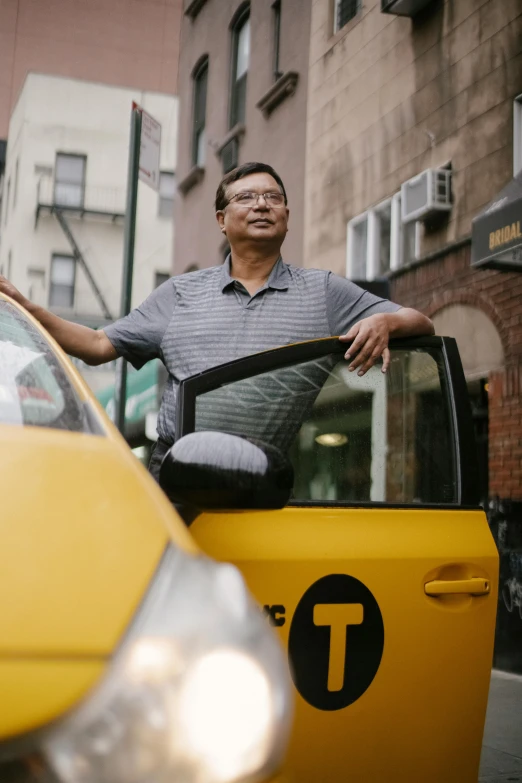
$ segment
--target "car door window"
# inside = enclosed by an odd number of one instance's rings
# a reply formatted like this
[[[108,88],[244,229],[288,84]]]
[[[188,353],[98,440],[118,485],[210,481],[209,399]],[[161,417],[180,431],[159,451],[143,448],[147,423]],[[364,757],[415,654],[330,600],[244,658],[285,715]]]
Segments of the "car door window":
[[[194,429],[227,431],[271,443],[287,454],[294,468],[293,503],[352,503],[382,502],[403,504],[457,503],[457,484],[451,412],[444,381],[444,360],[440,349],[392,349],[389,371],[384,375],[379,364],[361,377],[349,371],[348,364],[338,352],[243,378],[199,394],[196,399]]]
[[[50,346],[29,320],[16,308],[8,302],[0,301],[0,423],[28,426],[39,426],[83,432],[94,432],[83,404]]]

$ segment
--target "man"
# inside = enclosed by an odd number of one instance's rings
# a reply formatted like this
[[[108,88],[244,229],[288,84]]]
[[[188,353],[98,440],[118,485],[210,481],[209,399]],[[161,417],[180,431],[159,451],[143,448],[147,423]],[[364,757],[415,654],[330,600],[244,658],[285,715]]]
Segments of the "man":
[[[52,335],[66,352],[94,366],[122,356],[138,368],[151,359],[161,358],[169,374],[158,418],[158,442],[151,461],[150,471],[157,478],[162,458],[174,439],[177,388],[180,380],[229,360],[285,344],[340,334],[343,341],[352,342],[346,354],[350,370],[362,375],[382,356],[385,373],[389,363],[388,341],[392,337],[434,334],[431,320],[415,310],[398,306],[364,291],[349,281],[324,270],[304,269],[285,264],[279,255],[288,229],[289,211],[283,181],[270,165],[248,162],[227,174],[218,185],[215,204],[217,221],[232,250],[224,265],[170,278],[126,317],[99,331],[69,322],[30,302],[4,278],[0,277],[0,290],[22,304]]]

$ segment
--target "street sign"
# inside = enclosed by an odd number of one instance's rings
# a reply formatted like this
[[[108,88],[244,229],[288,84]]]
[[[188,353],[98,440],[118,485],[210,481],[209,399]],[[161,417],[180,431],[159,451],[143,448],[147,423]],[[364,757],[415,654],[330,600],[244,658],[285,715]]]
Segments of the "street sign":
[[[159,190],[160,164],[161,125],[150,115],[134,102],[132,107],[140,111],[142,119],[140,142],[139,173],[139,179],[157,191]]]

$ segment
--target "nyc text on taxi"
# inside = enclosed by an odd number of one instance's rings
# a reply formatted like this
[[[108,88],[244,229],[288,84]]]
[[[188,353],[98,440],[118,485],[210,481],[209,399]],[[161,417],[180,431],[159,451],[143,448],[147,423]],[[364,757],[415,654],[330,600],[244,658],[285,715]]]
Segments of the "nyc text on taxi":
[[[105,417],[88,388],[59,348],[22,309],[0,294],[0,782],[5,783],[221,783],[244,780],[267,780],[279,767],[288,736],[290,688],[286,662],[277,639],[250,598],[237,568],[217,564],[202,555],[165,497]]]
[[[177,440],[163,462],[161,480],[170,495],[185,505],[185,516],[201,548],[214,557],[236,563],[286,646],[298,703],[288,763],[296,781],[382,783],[477,783],[492,657],[497,596],[498,557],[484,511],[480,508],[473,431],[464,375],[454,339],[434,337],[398,341],[391,344],[391,363],[386,375],[376,366],[362,377],[350,372],[343,354],[347,347],[334,338],[289,346],[232,362],[184,381],[180,389]]]

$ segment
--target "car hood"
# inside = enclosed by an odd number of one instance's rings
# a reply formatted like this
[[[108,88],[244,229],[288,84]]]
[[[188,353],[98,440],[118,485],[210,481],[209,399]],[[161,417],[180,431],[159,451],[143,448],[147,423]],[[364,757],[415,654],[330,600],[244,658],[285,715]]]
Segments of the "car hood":
[[[189,551],[196,551],[191,538],[163,494],[129,450],[113,438],[42,429],[0,425],[0,593],[3,597],[1,613],[0,658],[16,657],[105,658],[111,655],[126,629],[145,593],[170,536],[177,545]]]

